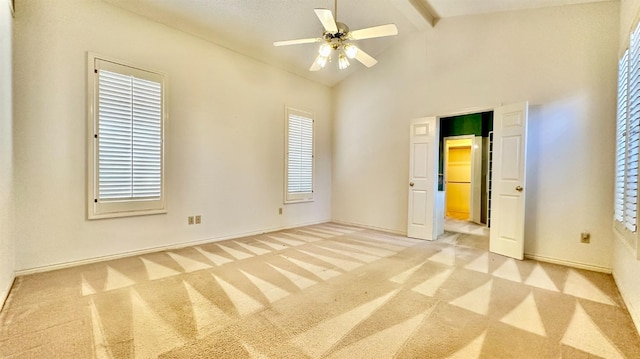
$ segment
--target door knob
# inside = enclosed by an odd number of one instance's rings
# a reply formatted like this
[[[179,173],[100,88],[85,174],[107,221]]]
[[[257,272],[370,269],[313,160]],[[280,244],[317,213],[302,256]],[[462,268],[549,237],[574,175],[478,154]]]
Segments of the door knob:
[[[414,182],[410,182],[409,185],[409,186],[413,187],[414,186]]]
[[[523,187],[521,186],[517,186],[515,189],[516,191],[521,192],[523,191]]]

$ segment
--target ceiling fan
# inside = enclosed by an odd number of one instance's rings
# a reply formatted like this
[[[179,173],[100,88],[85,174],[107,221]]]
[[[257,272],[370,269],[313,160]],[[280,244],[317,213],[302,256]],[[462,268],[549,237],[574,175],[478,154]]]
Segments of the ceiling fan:
[[[396,35],[398,34],[398,30],[395,24],[388,24],[351,31],[348,26],[343,23],[336,21],[337,17],[337,0],[335,0],[334,7],[336,15],[335,19],[330,9],[313,9],[316,15],[324,27],[322,37],[318,38],[307,38],[273,42],[274,46],[283,46],[313,43],[321,43],[318,51],[318,55],[309,69],[309,71],[317,71],[325,67],[327,63],[331,60],[331,56],[334,51],[338,54],[338,65],[339,69],[344,70],[350,66],[349,59],[356,59],[367,67],[373,67],[377,62],[374,58],[356,46],[352,41]]]

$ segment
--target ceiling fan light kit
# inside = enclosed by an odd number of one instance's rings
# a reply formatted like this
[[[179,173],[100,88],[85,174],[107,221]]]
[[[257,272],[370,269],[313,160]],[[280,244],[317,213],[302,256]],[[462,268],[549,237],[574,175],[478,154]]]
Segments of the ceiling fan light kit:
[[[321,45],[319,49],[319,54],[324,57],[328,57],[330,54],[332,49],[330,45],[326,43],[325,43]]]
[[[357,58],[356,57],[358,51],[358,48],[355,46],[349,43],[344,45],[344,51],[347,57],[351,59]]]
[[[280,41],[273,42],[274,46],[283,46],[312,43],[321,43],[318,49],[318,55],[309,69],[311,71],[317,71],[325,67],[327,63],[331,61],[331,55],[333,51],[338,52],[338,68],[341,70],[347,69],[350,65],[349,59],[356,59],[367,67],[373,67],[378,61],[351,42],[353,41],[379,37],[398,35],[398,31],[395,24],[390,24],[372,27],[358,30],[350,31],[348,26],[343,23],[336,21],[331,11],[327,9],[314,9],[315,14],[323,25],[324,31],[321,38],[310,38]],[[337,15],[337,0],[335,0],[335,7]]]
[[[343,70],[349,67],[350,65],[350,64],[346,56],[342,53],[340,53],[339,56],[339,69],[342,70]]]
[[[326,65],[328,61],[329,57],[328,56],[324,56],[320,55],[316,58],[314,66],[316,64],[320,66],[320,68],[324,68]]]

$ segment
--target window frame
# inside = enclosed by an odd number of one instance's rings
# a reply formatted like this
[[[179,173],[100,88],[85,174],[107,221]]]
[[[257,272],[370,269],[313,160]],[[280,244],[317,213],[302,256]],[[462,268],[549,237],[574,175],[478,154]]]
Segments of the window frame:
[[[285,111],[284,126],[285,128],[284,135],[284,203],[286,204],[310,202],[314,201],[315,183],[315,130],[315,114],[312,112],[298,109],[286,106]],[[289,123],[290,115],[298,116],[310,119],[312,122],[312,141],[311,139],[312,151],[311,186],[311,192],[305,192],[289,193]]]
[[[632,28],[628,37],[627,45],[620,55],[618,62],[618,68],[616,104],[616,127],[614,171],[614,189],[613,198],[614,202],[613,225],[615,235],[634,253],[636,259],[640,259],[640,247],[638,243],[638,227],[640,208],[640,197],[638,193],[638,185],[640,181],[638,169],[635,169],[635,179],[630,175],[629,162],[638,162],[640,158],[637,148],[640,144],[640,134],[633,136],[631,125],[633,120],[637,122],[640,115],[640,24],[636,23]],[[620,188],[619,165],[622,164],[622,214],[618,208],[618,192]],[[635,193],[635,208],[629,206],[629,188]],[[628,219],[628,210],[634,211],[635,223],[630,223]],[[621,86],[621,81],[624,77],[624,87]],[[632,178],[631,187],[628,178]],[[631,82],[635,79],[635,84]],[[622,73],[623,69],[627,72]],[[622,218],[618,218],[621,214]]]
[[[126,217],[167,213],[166,195],[165,154],[166,130],[168,118],[167,101],[166,101],[168,86],[167,76],[163,73],[127,62],[87,51],[87,191],[87,216],[88,220],[108,218]],[[161,85],[161,122],[160,129],[161,133],[160,156],[160,195],[159,199],[108,200],[104,201],[99,200],[98,176],[99,166],[99,142],[98,93],[97,89],[99,85],[98,68],[102,68],[122,74],[134,75],[135,77],[148,80],[159,81]]]
[[[614,228],[618,234],[622,236],[625,242],[634,248],[637,236],[637,225],[635,230],[630,229],[626,223],[627,194],[626,190],[627,186],[627,182],[628,148],[630,143],[629,134],[629,79],[630,52],[628,48],[623,54],[619,61],[618,70],[618,92],[617,96],[616,129],[615,175],[614,198]],[[618,201],[618,193],[619,188],[622,192],[622,199],[621,208],[617,211]],[[625,88],[620,88],[620,79],[625,76]],[[622,176],[618,178],[619,164],[622,164]],[[622,91],[624,94],[624,100],[620,99]],[[621,73],[622,69],[626,70],[624,74]],[[624,125],[624,129],[620,128]]]

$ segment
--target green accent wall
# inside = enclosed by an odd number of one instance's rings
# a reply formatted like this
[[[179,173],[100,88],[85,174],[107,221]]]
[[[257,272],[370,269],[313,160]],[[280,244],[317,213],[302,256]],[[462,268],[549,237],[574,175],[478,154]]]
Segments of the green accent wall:
[[[440,136],[441,144],[443,138],[447,137],[463,135],[473,135],[477,136],[488,137],[488,133],[493,130],[493,112],[486,112],[482,113],[443,118],[440,119]]]
[[[488,137],[489,132],[493,131],[493,111],[480,113],[442,118],[440,120],[439,153],[439,167],[438,190],[442,192],[443,188],[444,144],[444,138],[449,137],[467,135],[472,135],[484,137]]]

